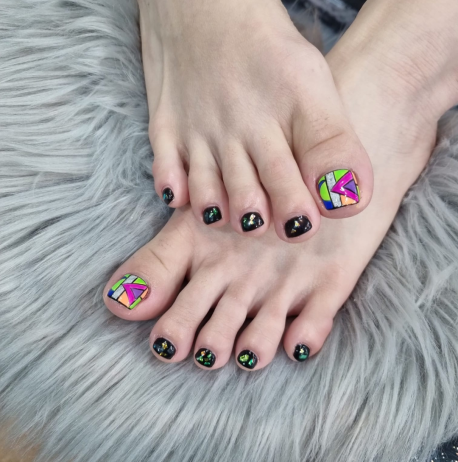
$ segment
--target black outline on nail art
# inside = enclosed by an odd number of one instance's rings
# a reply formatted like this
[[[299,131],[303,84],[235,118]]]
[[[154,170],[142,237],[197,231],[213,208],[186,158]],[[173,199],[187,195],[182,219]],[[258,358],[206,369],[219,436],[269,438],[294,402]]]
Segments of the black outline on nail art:
[[[251,370],[255,368],[258,362],[258,358],[256,354],[250,350],[242,350],[237,356],[237,360],[242,367]],[[246,355],[250,358],[248,359],[253,361],[253,365],[251,367],[244,364],[242,363],[248,363],[248,361],[243,361],[242,362],[241,357]]]
[[[209,225],[217,222],[221,220],[222,216],[220,208],[217,206],[213,206],[206,208],[203,212],[203,220],[206,225]],[[218,213],[214,216],[217,218],[213,218],[212,221],[211,221],[206,218],[208,212],[209,215],[216,209]]]
[[[176,349],[172,342],[164,338],[160,337],[157,337],[152,346],[153,349],[156,354],[161,357],[165,359],[169,360],[175,355],[176,351]],[[164,341],[168,344],[167,348],[164,348]],[[158,351],[156,348],[156,344],[158,348],[158,349],[163,351]],[[158,346],[162,343],[161,347]],[[166,350],[170,350],[168,353]],[[164,354],[164,350],[165,351],[165,356]]]
[[[312,229],[312,224],[307,216],[301,215],[292,218],[286,222],[284,226],[286,238],[293,238],[298,237],[308,232]]]
[[[293,357],[299,362],[303,362],[307,360],[310,356],[310,349],[307,345],[303,344],[297,344],[293,353]],[[303,359],[299,359],[299,355],[300,351],[297,351],[301,349],[305,349],[307,356],[307,357]]]
[[[264,225],[264,221],[261,215],[257,212],[249,212],[245,214],[244,214],[241,219],[241,225],[243,232],[249,232],[253,230],[257,229],[263,226]],[[254,221],[253,225],[248,226],[245,226],[244,221],[250,219],[252,220],[250,221]]]
[[[199,348],[196,352],[194,356],[197,363],[202,366],[207,368],[211,368],[215,364],[216,358],[215,354],[209,349],[203,348]],[[207,365],[197,359],[199,357],[210,354],[210,363],[211,364]],[[201,354],[204,353],[204,355]]]
[[[175,197],[172,189],[168,187],[167,187],[162,190],[162,198],[165,204],[168,205],[173,201]]]

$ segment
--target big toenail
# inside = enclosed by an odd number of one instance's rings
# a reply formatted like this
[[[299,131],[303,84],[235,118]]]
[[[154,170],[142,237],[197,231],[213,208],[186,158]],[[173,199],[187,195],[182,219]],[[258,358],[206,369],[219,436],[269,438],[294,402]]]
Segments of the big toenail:
[[[260,214],[255,212],[250,212],[243,215],[243,216],[241,220],[242,229],[244,232],[248,232],[256,229],[264,225],[264,222]]]
[[[133,309],[147,297],[149,290],[147,283],[141,278],[132,274],[127,274],[117,281],[108,292],[107,296],[130,310]]]
[[[169,341],[166,339],[160,337],[155,340],[155,341],[153,345],[153,350],[160,356],[166,359],[170,359],[175,355],[176,349],[174,345]]]
[[[308,359],[310,352],[309,348],[304,344],[297,344],[295,348],[293,355],[296,360],[300,362],[302,362]]]
[[[168,205],[174,200],[174,194],[171,188],[166,187],[168,188],[164,188],[162,192],[162,198],[164,202]]]
[[[254,369],[258,361],[258,359],[255,353],[249,350],[244,350],[238,355],[237,359],[240,364],[244,367],[248,369]]]
[[[210,368],[214,365],[216,358],[214,354],[211,350],[207,349],[200,349],[196,352],[195,357],[196,361],[200,364],[206,367]]]
[[[306,216],[303,215],[292,218],[285,223],[285,233],[288,238],[292,238],[297,237],[306,233],[312,229],[312,225],[309,219]]]
[[[321,177],[318,181],[318,191],[326,209],[331,210],[359,203],[360,199],[360,192],[355,175],[351,170],[345,169],[341,169],[332,171]]]
[[[220,210],[218,207],[214,206],[212,207],[206,208],[203,213],[203,219],[205,224],[209,225],[216,222],[220,221],[222,219],[222,215]]]

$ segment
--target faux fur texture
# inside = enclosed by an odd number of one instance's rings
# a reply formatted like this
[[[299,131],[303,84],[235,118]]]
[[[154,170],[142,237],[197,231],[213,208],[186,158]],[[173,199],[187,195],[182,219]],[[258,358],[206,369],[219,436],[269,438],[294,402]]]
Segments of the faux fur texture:
[[[16,422],[15,432],[37,435],[42,444],[41,461],[74,462],[392,462],[425,461],[432,450],[458,430],[458,397],[456,382],[458,371],[458,127],[453,119],[443,125],[439,146],[428,169],[407,196],[389,234],[342,311],[322,352],[305,364],[293,364],[281,350],[270,367],[249,375],[232,363],[216,372],[201,371],[189,360],[177,365],[164,364],[154,359],[148,348],[148,334],[154,322],[130,323],[114,318],[102,304],[102,287],[114,269],[161,228],[169,213],[154,194],[150,171],[152,156],[147,134],[147,111],[139,49],[136,3],[130,0],[1,0],[0,7],[0,387],[2,422]]]

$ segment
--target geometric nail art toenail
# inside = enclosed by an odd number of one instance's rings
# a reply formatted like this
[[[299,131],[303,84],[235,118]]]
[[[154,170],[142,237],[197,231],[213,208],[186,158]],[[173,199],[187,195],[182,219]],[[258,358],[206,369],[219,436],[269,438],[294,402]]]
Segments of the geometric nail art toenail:
[[[264,222],[260,214],[255,212],[250,212],[243,215],[243,216],[241,220],[242,229],[244,232],[248,232],[256,229],[264,225]]]
[[[256,365],[258,361],[258,359],[255,353],[249,350],[244,350],[238,355],[237,359],[240,364],[244,367],[248,369],[253,369]]]
[[[131,310],[133,309],[146,298],[149,292],[149,289],[146,282],[141,278],[135,275],[127,274],[113,285],[108,293],[108,297],[116,301],[127,308]]]
[[[330,172],[318,179],[318,188],[320,196],[327,210],[337,209],[342,207],[359,203],[360,199],[360,192],[356,178],[352,171],[347,169],[341,169]]]
[[[203,219],[204,223],[208,225],[217,222],[221,220],[222,218],[221,212],[219,208],[215,206],[207,208],[206,208],[203,213]]]
[[[174,198],[174,194],[171,188],[164,188],[162,192],[162,198],[164,202],[168,205],[172,202]]]
[[[211,368],[214,364],[216,359],[214,354],[211,350],[207,349],[201,349],[196,352],[195,357],[196,361],[200,364],[206,367]]]
[[[285,223],[285,233],[288,238],[292,238],[297,237],[306,233],[312,229],[312,224],[306,216],[301,215],[293,218],[289,220]]]
[[[304,361],[309,358],[310,351],[308,347],[306,345],[302,344],[298,344],[295,348],[293,355],[296,360],[300,362]]]
[[[154,343],[153,346],[154,351],[160,356],[166,359],[171,359],[174,355],[176,351],[176,350],[173,344],[169,341],[163,338],[157,338]]]

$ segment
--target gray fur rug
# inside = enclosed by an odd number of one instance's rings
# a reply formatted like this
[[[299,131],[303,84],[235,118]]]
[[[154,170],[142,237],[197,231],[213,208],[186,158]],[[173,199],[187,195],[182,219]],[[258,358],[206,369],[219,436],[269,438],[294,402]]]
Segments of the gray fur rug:
[[[458,123],[451,118],[441,126],[441,140],[429,167],[407,196],[393,227],[337,319],[332,334],[321,353],[306,364],[293,364],[281,350],[271,366],[255,374],[246,374],[233,363],[215,373],[200,370],[189,360],[177,365],[164,364],[154,359],[148,348],[148,335],[153,322],[129,323],[113,317],[102,303],[102,288],[114,269],[162,227],[169,214],[154,193],[150,171],[152,156],[147,134],[147,111],[140,55],[136,3],[129,0],[1,0],[0,13],[0,415],[16,435],[26,433],[41,444],[41,460],[60,462],[394,462],[425,461],[434,448],[458,431]]]

